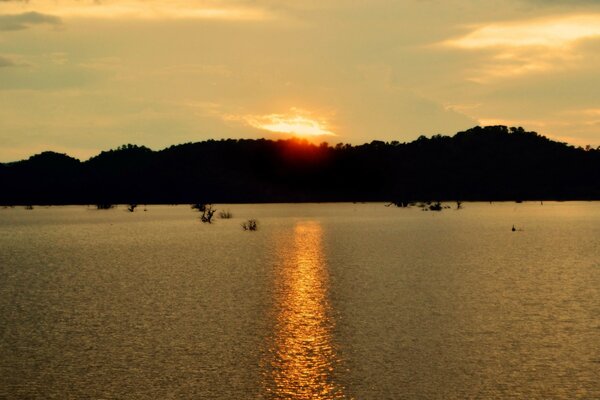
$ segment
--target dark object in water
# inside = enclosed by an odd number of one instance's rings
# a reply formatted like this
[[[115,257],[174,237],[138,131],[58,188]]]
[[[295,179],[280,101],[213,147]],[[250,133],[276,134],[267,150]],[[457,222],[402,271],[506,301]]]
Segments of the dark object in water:
[[[197,210],[201,212],[204,212],[206,208],[207,204],[203,203],[196,203],[191,205],[191,208]]]
[[[203,223],[212,223],[212,220],[213,216],[217,210],[213,208],[212,204],[200,203],[196,203],[191,205],[191,209],[197,210],[202,213],[201,217],[200,218]]]
[[[232,218],[232,213],[228,210],[224,210],[219,213],[219,217],[222,219],[228,219]]]
[[[214,207],[210,204],[207,205],[206,204],[202,211],[201,220],[203,223],[207,223],[211,224],[212,223],[212,219],[214,214],[217,210],[213,208]]]
[[[430,205],[429,206],[429,210],[434,211],[441,211],[443,207],[439,201],[438,201]]]
[[[242,227],[244,231],[256,231],[258,226],[257,225],[257,220],[253,219],[249,219],[248,221],[241,224]]]

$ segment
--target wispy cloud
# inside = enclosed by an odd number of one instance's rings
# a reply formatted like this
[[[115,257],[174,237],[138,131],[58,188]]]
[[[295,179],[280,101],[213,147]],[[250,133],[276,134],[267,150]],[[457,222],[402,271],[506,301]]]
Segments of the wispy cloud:
[[[61,19],[57,16],[31,11],[29,12],[14,14],[0,15],[0,31],[11,31],[22,30],[37,25],[49,25],[56,26],[61,25]]]
[[[440,44],[446,47],[470,51],[484,51],[490,54],[488,59],[473,71],[472,80],[482,82],[497,78],[511,77],[534,73],[576,67],[583,58],[578,51],[578,45],[585,40],[596,39],[600,38],[600,14],[588,14],[584,15],[563,15],[531,20],[496,23],[473,27],[471,31],[463,36],[445,41]]]
[[[286,113],[279,113],[260,115],[247,115],[239,116],[229,115],[224,118],[231,120],[240,120],[244,122],[248,125],[261,130],[278,133],[290,134],[304,136],[338,136],[330,130],[328,121],[323,118],[318,117],[308,111],[297,108],[292,108]]]
[[[5,67],[10,67],[18,65],[12,60],[12,59],[0,55],[0,68]]]
[[[446,41],[446,45],[468,49],[476,49],[494,47],[525,47],[538,46],[556,48],[567,46],[578,40],[600,36],[600,14],[594,15],[584,15],[562,16],[533,20],[492,24],[478,27],[468,34],[459,38]]]
[[[24,11],[51,14],[66,18],[77,18],[116,19],[122,18],[137,19],[208,19],[231,20],[263,20],[273,17],[267,10],[256,7],[242,6],[204,1],[180,0],[164,1],[160,0],[125,0],[121,1],[111,0],[58,0],[54,1],[40,0],[20,1],[20,2],[0,0],[0,11],[11,12]]]
[[[600,108],[585,108],[583,109],[573,110],[569,111],[570,114],[577,115],[589,116],[596,117],[600,117]]]
[[[586,108],[582,109],[567,109],[557,111],[552,117],[540,118],[488,118],[484,117],[478,119],[479,125],[484,126],[494,125],[519,126],[542,133],[552,139],[580,146],[584,146],[591,143],[593,147],[599,145],[597,132],[600,125],[600,108]]]

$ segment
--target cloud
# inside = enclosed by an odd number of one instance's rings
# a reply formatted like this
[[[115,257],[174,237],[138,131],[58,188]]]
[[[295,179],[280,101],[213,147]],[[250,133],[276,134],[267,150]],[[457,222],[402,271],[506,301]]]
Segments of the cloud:
[[[2,56],[0,56],[0,68],[6,67],[10,67],[18,65],[14,62],[14,61],[9,58]]]
[[[457,39],[449,40],[444,43],[448,46],[469,49],[477,49],[495,47],[523,47],[540,46],[554,48],[564,47],[576,41],[600,36],[600,14],[584,15],[562,16],[533,20],[492,24],[477,27],[468,34]]]
[[[566,5],[571,6],[569,7],[580,5],[588,6],[589,5],[600,5],[600,0],[523,0],[528,3],[532,3],[545,6]]]
[[[570,111],[571,114],[579,116],[584,116],[591,117],[600,118],[600,108],[586,108],[584,109],[574,110]]]
[[[230,114],[223,111],[221,105],[217,103],[203,102],[205,103],[193,103],[188,105],[198,110],[206,116],[210,116],[219,118],[228,123],[240,123],[245,126],[253,128],[263,132],[269,132],[296,135],[306,137],[338,136],[332,130],[329,119],[322,116],[318,116],[313,112],[292,106],[288,111],[282,113],[260,114]]]
[[[13,11],[25,9],[29,11],[55,15],[65,18],[126,19],[164,20],[173,19],[205,19],[228,20],[263,20],[273,17],[267,10],[254,6],[236,5],[230,3],[226,5],[220,2],[181,0],[172,0],[167,2],[160,0],[101,0],[65,0],[49,1],[45,0],[15,1],[0,0],[0,2]],[[8,3],[13,3],[12,8]]]
[[[586,109],[583,113],[572,113],[568,111],[561,113],[555,118],[530,119],[526,118],[507,119],[497,118],[483,118],[479,119],[479,125],[484,126],[494,125],[515,126],[521,126],[533,131],[542,132],[546,136],[554,140],[567,143],[578,146],[585,146],[591,144],[594,148],[600,143],[597,134],[600,124],[600,120],[597,115],[593,115],[585,114]],[[581,115],[586,115],[586,118],[581,118]]]
[[[303,136],[336,136],[336,134],[329,129],[328,122],[323,118],[315,117],[312,112],[292,107],[287,113],[281,114],[254,115],[236,116],[224,116],[228,120],[241,120],[250,126],[261,130],[278,133],[291,134]]]
[[[83,148],[87,146],[101,150],[132,141],[154,147],[218,137],[287,137],[267,130],[321,129],[338,134],[321,138],[359,144],[373,139],[410,141],[420,134],[452,133],[486,121],[503,121],[548,133],[562,134],[598,145],[598,116],[591,115],[598,109],[600,46],[595,29],[599,25],[593,5],[569,7],[566,1],[551,7],[528,0],[509,0],[498,3],[467,0],[346,1],[342,0],[51,0],[0,1],[0,16],[30,12],[59,17],[68,28],[57,35],[40,35],[39,31],[53,26],[29,24],[32,28],[9,35],[0,31],[0,51],[5,63],[19,63],[0,69],[0,143],[17,142],[26,147],[42,143]],[[577,115],[560,113],[566,109],[588,110]],[[570,32],[553,32],[562,24],[573,28]],[[80,93],[71,98],[65,92]]]
[[[470,51],[486,52],[489,58],[481,65],[472,72],[471,80],[483,83],[493,79],[511,77],[540,72],[563,69],[569,69],[577,66],[584,59],[578,50],[581,43],[587,40],[600,38],[600,14],[584,14],[580,15],[566,15],[552,16],[539,19],[494,23],[472,27],[469,33],[454,39],[446,40],[440,44],[444,47]]]
[[[10,31],[23,30],[35,25],[50,25],[57,26],[61,25],[61,19],[55,16],[32,11],[19,14],[0,15],[0,31]]]

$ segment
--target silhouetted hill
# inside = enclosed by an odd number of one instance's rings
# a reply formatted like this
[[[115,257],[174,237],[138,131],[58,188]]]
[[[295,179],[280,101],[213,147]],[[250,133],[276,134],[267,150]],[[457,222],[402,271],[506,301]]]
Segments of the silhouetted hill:
[[[428,138],[422,136],[410,143],[376,141],[358,146],[342,145],[313,145],[301,140],[211,140],[174,146],[156,152],[141,146],[128,145],[100,154],[83,163],[62,153],[46,152],[22,161],[0,165],[1,204],[189,203],[207,202],[380,201],[457,200],[600,199],[600,151],[575,148],[522,129],[494,126],[482,128],[477,127],[451,137],[438,135]]]

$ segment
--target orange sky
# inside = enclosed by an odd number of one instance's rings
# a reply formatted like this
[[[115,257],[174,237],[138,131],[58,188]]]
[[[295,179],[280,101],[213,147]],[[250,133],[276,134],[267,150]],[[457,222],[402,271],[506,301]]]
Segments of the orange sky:
[[[22,159],[42,150],[61,151],[84,159],[103,150],[127,143],[143,144],[156,149],[177,143],[217,138],[275,138],[296,135],[332,143],[347,142],[356,144],[376,140],[410,141],[422,134],[452,134],[476,125],[499,124],[514,125],[577,145],[600,145],[600,3],[592,1],[518,0],[492,2],[447,0],[364,1],[218,0],[53,0],[0,0],[0,162]]]

